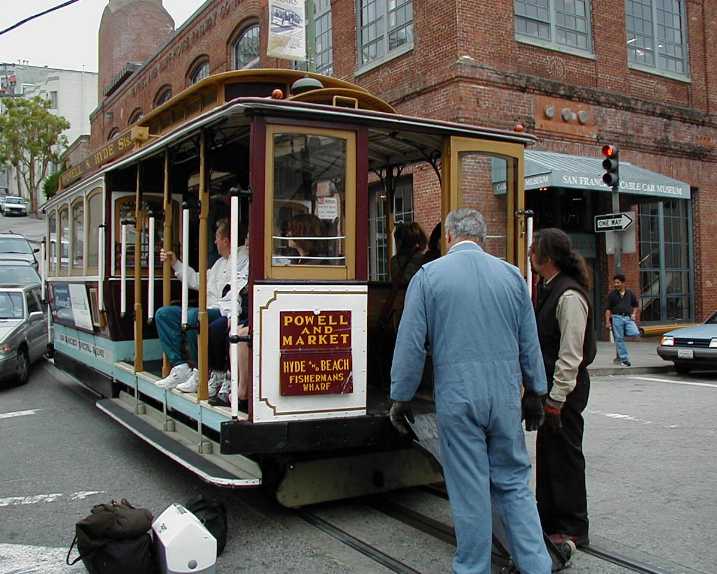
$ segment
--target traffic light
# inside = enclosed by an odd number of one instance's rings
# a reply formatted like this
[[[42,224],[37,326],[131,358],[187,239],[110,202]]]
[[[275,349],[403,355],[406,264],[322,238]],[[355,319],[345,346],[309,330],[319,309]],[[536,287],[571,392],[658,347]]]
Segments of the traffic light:
[[[602,165],[605,170],[603,177],[603,182],[610,187],[618,186],[619,182],[619,151],[617,147],[613,145],[605,145],[602,149],[602,153],[605,158],[602,163]]]

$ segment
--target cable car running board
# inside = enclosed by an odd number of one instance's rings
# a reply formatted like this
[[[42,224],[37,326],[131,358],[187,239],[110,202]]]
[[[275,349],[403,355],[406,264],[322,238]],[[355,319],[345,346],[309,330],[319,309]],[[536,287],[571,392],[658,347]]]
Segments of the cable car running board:
[[[234,488],[259,487],[262,483],[262,475],[258,465],[249,459],[235,455],[226,458],[219,455],[206,455],[189,447],[159,428],[157,424],[148,417],[134,414],[121,399],[102,399],[95,402],[98,408],[140,438],[206,482],[216,486]],[[241,458],[241,466],[253,467],[252,472],[233,464],[228,460],[220,466],[215,460]]]

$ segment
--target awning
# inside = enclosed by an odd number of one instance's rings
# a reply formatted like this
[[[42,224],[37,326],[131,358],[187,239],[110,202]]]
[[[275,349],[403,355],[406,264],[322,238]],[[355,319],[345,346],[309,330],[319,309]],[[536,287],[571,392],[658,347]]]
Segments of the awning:
[[[602,182],[603,171],[601,158],[578,156],[549,152],[525,150],[525,190],[549,187],[557,187],[610,192],[610,188]],[[690,184],[620,161],[620,193],[678,199],[690,199]]]

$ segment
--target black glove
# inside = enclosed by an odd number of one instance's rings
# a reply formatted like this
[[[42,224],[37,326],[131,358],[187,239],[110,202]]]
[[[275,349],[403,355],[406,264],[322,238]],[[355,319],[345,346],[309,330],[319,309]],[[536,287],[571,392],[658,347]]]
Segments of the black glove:
[[[547,397],[544,408],[545,416],[545,422],[544,422],[546,429],[555,432],[562,430],[561,413],[562,405],[564,404],[553,400]]]
[[[411,432],[406,420],[407,419],[412,423],[415,421],[409,401],[393,401],[389,413],[389,417],[392,424],[400,434],[406,435]]]
[[[525,427],[526,431],[537,431],[539,427],[543,424],[545,416],[544,411],[544,395],[540,396],[530,392],[526,392],[523,397],[522,402],[522,417],[525,421]]]

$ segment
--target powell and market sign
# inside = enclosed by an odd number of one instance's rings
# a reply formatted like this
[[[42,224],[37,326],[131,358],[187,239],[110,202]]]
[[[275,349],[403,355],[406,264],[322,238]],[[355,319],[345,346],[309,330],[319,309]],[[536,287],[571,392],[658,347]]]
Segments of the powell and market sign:
[[[621,167],[620,192],[633,194],[680,199],[690,199],[690,189],[688,185],[656,173],[623,164]],[[604,191],[610,192],[610,188],[603,183],[601,175],[581,175],[580,173],[560,171],[555,170],[547,173],[525,176],[525,190],[537,189],[547,187],[556,187]],[[506,193],[506,181],[498,181],[493,184],[494,193],[501,194]]]

